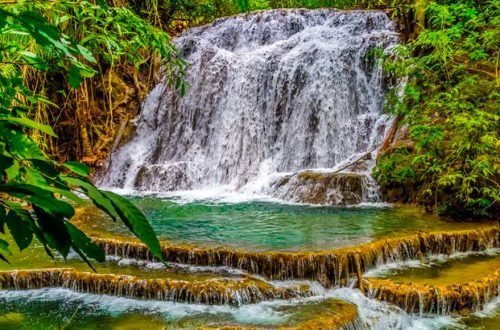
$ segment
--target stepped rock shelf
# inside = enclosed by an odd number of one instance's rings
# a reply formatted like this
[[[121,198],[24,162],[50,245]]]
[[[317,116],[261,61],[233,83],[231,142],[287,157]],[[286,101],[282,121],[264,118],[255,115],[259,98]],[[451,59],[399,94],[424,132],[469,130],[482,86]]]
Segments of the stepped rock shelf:
[[[491,251],[500,247],[500,228],[496,226],[484,226],[480,229],[451,231],[421,232],[408,236],[378,240],[371,243],[333,250],[312,252],[252,252],[227,249],[163,244],[163,254],[166,261],[186,267],[198,267],[204,272],[218,270],[210,277],[194,278],[188,281],[167,278],[173,269],[155,270],[153,275],[138,276],[88,273],[79,269],[57,268],[33,269],[0,272],[0,285],[3,290],[31,290],[45,288],[65,288],[76,292],[139,299],[146,301],[167,301],[200,305],[244,306],[259,303],[313,299],[318,296],[319,289],[312,284],[317,281],[327,288],[358,287],[368,298],[380,300],[397,306],[410,313],[454,314],[479,310],[500,295],[500,272],[493,270],[476,281],[465,283],[430,284],[405,282],[384,278],[364,277],[365,272],[391,263],[422,260],[436,256],[471,255],[467,258],[476,258],[474,254]],[[295,304],[297,312],[309,317],[290,317],[284,324],[263,326],[299,329],[360,329],[367,326],[358,315],[358,307],[354,304],[325,296],[320,299],[319,305]],[[160,265],[143,244],[120,239],[94,238],[97,243],[102,246],[110,260],[129,260],[128,264],[138,265],[149,262],[155,265]],[[263,327],[228,320],[225,325],[218,322],[216,328],[235,329],[252,329]],[[496,256],[489,259],[489,265],[498,265]],[[222,275],[221,269],[234,275]],[[207,329],[211,327],[209,323],[200,327]],[[160,275],[164,270],[165,276]]]
[[[204,281],[185,281],[165,279],[142,279],[135,276],[107,274],[95,274],[68,269],[39,269],[41,270],[7,271],[0,272],[0,287],[4,289],[36,289],[46,287],[63,287],[79,292],[102,294],[107,294],[126,297],[203,304],[228,304],[237,305],[253,303],[273,299],[289,299],[297,297],[311,296],[312,294],[308,286],[304,285],[281,288],[273,286],[261,280],[247,278],[239,279],[215,279]]]
[[[419,259],[424,255],[447,254],[462,252],[482,251],[487,249],[500,247],[500,229],[496,227],[485,227],[485,229],[421,233],[405,237],[381,240],[358,246],[329,251],[317,252],[251,252],[220,248],[199,248],[191,246],[163,246],[163,255],[165,260],[185,264],[215,266],[223,266],[242,269],[250,273],[261,275],[273,280],[284,280],[299,279],[316,280],[326,287],[348,283],[353,274],[362,274],[368,270],[386,263],[404,260]],[[96,238],[95,241],[105,249],[106,254],[129,258],[151,260],[155,259],[144,244],[114,239],[108,239]]]
[[[483,307],[494,299],[499,296],[500,290],[500,272],[493,270],[493,274],[487,275],[472,282],[443,285],[435,285],[417,284],[410,282],[405,283],[397,282],[387,279],[367,279],[365,284],[368,289],[368,296],[374,298],[394,304],[407,311],[413,313],[425,313],[448,314],[455,312],[462,312],[467,313],[475,311]]]

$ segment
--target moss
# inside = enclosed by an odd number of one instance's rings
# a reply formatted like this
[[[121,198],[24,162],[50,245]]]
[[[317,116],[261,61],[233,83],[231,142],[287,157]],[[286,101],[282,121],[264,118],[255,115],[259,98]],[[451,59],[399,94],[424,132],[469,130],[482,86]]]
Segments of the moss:
[[[499,296],[500,292],[500,272],[496,271],[477,280],[472,282],[458,284],[440,285],[431,285],[408,282],[396,282],[389,279],[371,279],[365,280],[366,284],[369,288],[369,296],[374,298],[394,304],[408,312],[417,313],[421,312],[442,314],[457,313],[462,313],[466,314],[477,310],[481,308],[487,303]]]
[[[310,319],[302,322],[294,326],[288,327],[281,327],[281,329],[308,330],[317,330],[340,329],[346,329],[355,328],[355,325],[358,319],[358,314],[357,307],[352,304],[334,299],[328,300],[329,308],[323,310],[314,314]]]
[[[180,302],[210,304],[229,304],[236,305],[252,303],[273,299],[289,299],[297,297],[311,296],[312,293],[308,285],[300,285],[281,288],[260,280],[252,278],[230,279],[215,279],[203,281],[186,281],[166,279],[141,279],[133,276],[108,274],[97,274],[61,268],[18,271],[0,271],[0,288],[5,289],[36,289],[46,287],[62,287],[80,292],[100,294],[108,294],[133,298],[150,299]]]
[[[201,248],[188,245],[164,245],[163,254],[166,261],[198,265],[225,266],[242,269],[250,273],[259,274],[272,279],[284,280],[297,279],[306,279],[315,280],[327,287],[334,285],[340,285],[351,278],[353,273],[360,274],[378,265],[398,260],[417,260],[427,255],[438,254],[449,254],[457,252],[480,251],[493,247],[500,247],[500,229],[497,225],[480,229],[443,232],[420,233],[404,237],[381,240],[359,246],[327,251],[313,252],[250,252],[234,250],[223,248]],[[138,259],[154,260],[153,256],[144,244],[114,239],[96,239],[96,243],[103,247],[106,254]]]
[[[313,313],[308,313],[304,320],[290,324],[279,327],[282,330],[317,330],[350,329],[354,329],[358,321],[358,313],[357,308],[355,305],[335,299],[330,299],[325,302],[326,306],[319,311],[317,310]],[[224,325],[216,328],[206,327],[197,328],[197,330],[211,330],[215,329],[222,330],[239,330],[262,329],[267,329],[270,327],[243,326],[239,325]],[[301,307],[303,310],[304,306]]]

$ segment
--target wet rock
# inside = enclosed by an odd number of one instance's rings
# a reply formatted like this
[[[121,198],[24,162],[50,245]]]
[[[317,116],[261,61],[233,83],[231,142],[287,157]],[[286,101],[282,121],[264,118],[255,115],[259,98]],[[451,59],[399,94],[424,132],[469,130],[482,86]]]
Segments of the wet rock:
[[[500,295],[500,275],[499,271],[492,270],[493,273],[477,280],[473,282],[453,285],[444,285],[436,286],[423,284],[395,282],[389,279],[370,279],[365,281],[369,288],[368,293],[369,297],[374,298],[394,304],[408,312],[413,313],[424,313],[447,314],[458,312],[464,313],[468,313],[476,311],[482,308],[486,304]]]
[[[253,278],[229,279],[216,279],[204,281],[185,281],[166,279],[143,279],[128,275],[98,274],[83,272],[71,269],[54,268],[50,269],[5,271],[0,271],[0,288],[17,290],[36,289],[47,287],[63,287],[79,292],[102,294],[106,294],[131,298],[149,299],[178,302],[205,304],[226,304],[237,305],[255,303],[265,300],[278,299],[289,299],[297,297],[312,296],[311,288],[306,285],[298,285],[286,287],[276,287],[266,282]]]
[[[365,192],[365,187],[366,175],[358,173],[322,173],[307,171],[280,178],[271,183],[272,196],[288,201],[303,203],[331,205],[347,205],[358,204],[362,202]]]
[[[345,285],[360,272],[364,273],[368,270],[387,263],[408,260],[419,260],[423,256],[441,254],[451,254],[459,252],[482,251],[487,249],[500,247],[500,227],[494,226],[475,230],[463,230],[459,231],[419,233],[411,236],[381,240],[359,246],[334,250],[315,252],[251,252],[234,250],[226,248],[201,248],[189,245],[171,246],[167,245],[163,247],[163,256],[165,261],[194,265],[223,266],[241,269],[247,272],[264,276],[270,279],[280,280],[303,279],[315,280],[327,287],[338,285]],[[94,241],[103,248],[106,254],[138,259],[156,260],[144,244],[113,239],[101,239],[95,238]]]

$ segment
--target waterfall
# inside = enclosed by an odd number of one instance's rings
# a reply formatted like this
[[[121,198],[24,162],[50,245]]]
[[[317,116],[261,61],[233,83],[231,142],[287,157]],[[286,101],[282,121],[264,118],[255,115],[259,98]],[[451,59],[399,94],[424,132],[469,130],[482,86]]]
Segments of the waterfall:
[[[380,64],[373,55],[377,49],[386,50],[395,45],[398,39],[393,24],[385,13],[375,11],[299,10],[266,11],[220,19],[210,25],[194,28],[174,40],[182,56],[190,63],[186,78],[190,86],[183,97],[164,81],[155,87],[144,103],[141,113],[134,121],[136,129],[130,140],[112,155],[112,162],[102,181],[102,186],[157,192],[225,187],[235,190],[244,190],[251,186],[252,191],[288,200],[302,201],[299,192],[309,187],[298,180],[287,180],[292,186],[277,186],[276,181],[303,172],[330,173],[376,148],[383,139],[390,117],[382,114],[386,86]],[[374,182],[369,175],[374,162],[373,158],[343,171],[343,175],[354,173],[353,180],[331,180],[330,192],[312,202],[331,204],[353,204],[376,199],[373,189]],[[343,195],[344,188],[338,188],[337,181],[351,193],[357,194],[357,198],[331,198],[335,193]],[[359,175],[365,176],[360,182]]]

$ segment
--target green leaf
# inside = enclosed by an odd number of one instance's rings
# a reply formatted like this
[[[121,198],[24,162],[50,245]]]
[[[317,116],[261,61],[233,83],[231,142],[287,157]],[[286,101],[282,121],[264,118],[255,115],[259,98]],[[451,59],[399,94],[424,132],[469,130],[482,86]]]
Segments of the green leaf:
[[[10,210],[8,210],[5,219],[8,228],[14,240],[18,246],[21,251],[26,248],[31,244],[33,237],[33,232],[31,226],[32,221],[30,217],[29,213],[20,206],[13,203],[9,203]]]
[[[57,136],[54,132],[50,126],[42,124],[28,118],[22,117],[2,117],[0,120],[1,121],[7,122],[12,124],[19,125],[29,128],[41,131],[42,132],[53,137],[57,137]]]
[[[32,185],[44,188],[47,187],[47,182],[45,178],[35,169],[31,167],[24,166],[23,169],[25,178],[25,182]]]
[[[130,230],[143,242],[147,245],[153,254],[161,260],[163,260],[160,244],[156,235],[150,224],[142,212],[134,205],[129,201],[117,194],[107,191],[102,191],[102,194],[112,202],[121,219]]]
[[[40,70],[44,70],[44,71],[48,69],[48,62],[35,54],[31,52],[27,51],[22,51],[21,53],[23,58],[31,65],[36,68]]]
[[[35,142],[20,130],[6,127],[7,126],[1,125],[5,123],[0,121],[0,140],[2,140],[6,143],[6,147],[9,153],[17,157],[25,159],[40,159],[47,160],[43,153]]]
[[[53,196],[52,192],[46,190],[36,186],[22,183],[7,183],[0,186],[0,191],[10,194],[10,195],[30,202],[32,206],[36,206],[48,214],[56,218],[70,218],[75,214],[73,207],[69,204],[60,200]]]
[[[72,192],[71,192],[69,187],[65,186],[63,183],[55,181],[53,177],[51,181],[51,185],[49,185],[46,179],[37,171],[35,167],[23,167],[25,174],[26,182],[30,184],[51,192],[59,194],[77,203],[82,203],[83,201],[82,199]]]
[[[2,251],[8,255],[12,255],[12,254],[9,248],[8,249],[9,243],[2,239],[0,239],[0,251]],[[0,253],[0,259],[10,264],[8,260],[4,255],[3,253]]]
[[[105,9],[109,8],[108,7],[106,0],[96,0],[96,3],[100,6]]]
[[[65,176],[61,176],[61,179],[70,185],[70,186],[82,188],[86,194],[93,202],[97,207],[105,212],[112,217],[115,221],[120,218],[120,217],[116,211],[114,206],[111,201],[107,198],[94,186],[90,183],[81,179],[73,177]]]
[[[79,229],[69,222],[65,222],[66,227],[71,236],[73,246],[84,253],[87,256],[94,259],[99,262],[105,262],[105,255],[103,249],[96,244],[83,232]]]
[[[57,250],[65,259],[69,253],[71,242],[71,237],[65,225],[65,220],[60,217],[56,217],[51,214],[46,212],[42,209],[38,207],[34,206],[33,208],[37,218],[37,222],[39,225],[44,238],[48,246],[52,248]]]
[[[90,50],[89,50],[85,47],[81,45],[77,45],[77,47],[81,55],[88,61],[92,63],[96,63],[97,62]]]
[[[9,243],[6,241],[2,239],[0,239],[0,251],[2,251],[8,255],[12,255],[12,253],[9,248]],[[2,254],[2,258],[1,256],[0,259],[4,260],[4,261],[8,262]]]
[[[29,159],[32,165],[32,167],[36,169],[40,173],[49,178],[53,180],[57,178],[59,174],[59,172],[54,168],[57,163],[51,160],[47,159]]]
[[[14,164],[14,160],[9,154],[6,150],[6,144],[2,142],[0,142],[0,174],[1,176],[1,172],[10,167]]]
[[[90,168],[86,165],[78,162],[72,161],[70,161],[65,163],[62,165],[69,169],[73,172],[81,176],[88,177],[90,174]]]
[[[11,164],[13,165],[6,169],[5,168],[5,173],[7,177],[8,180],[13,181],[18,179],[20,174],[20,168],[19,162],[15,161]]]
[[[81,78],[80,71],[76,66],[72,65],[70,68],[68,75],[68,81],[71,87],[76,89],[80,87],[81,83]]]

